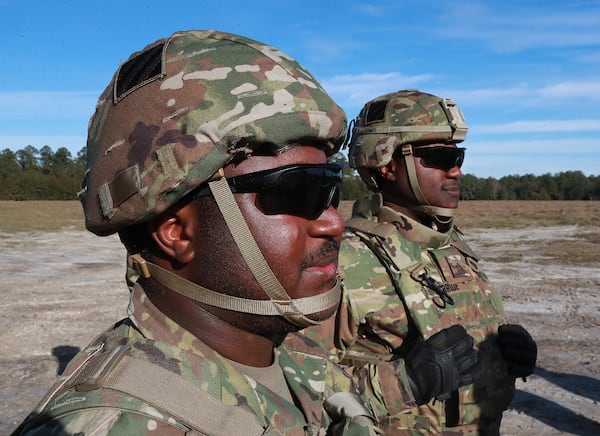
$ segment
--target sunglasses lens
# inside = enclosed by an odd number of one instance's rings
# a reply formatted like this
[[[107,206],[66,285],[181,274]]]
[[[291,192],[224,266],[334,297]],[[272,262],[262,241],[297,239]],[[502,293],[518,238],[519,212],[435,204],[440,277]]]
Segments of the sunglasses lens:
[[[297,167],[278,174],[275,182],[267,184],[258,192],[256,202],[261,211],[267,215],[284,214],[300,216],[309,219],[315,219],[331,206],[338,207],[340,197],[341,177],[339,171],[321,167]]]
[[[430,148],[416,148],[413,152],[414,156],[421,158],[422,165],[428,167],[441,169],[447,171],[456,166],[460,168],[464,161],[465,148],[443,147],[432,147]]]

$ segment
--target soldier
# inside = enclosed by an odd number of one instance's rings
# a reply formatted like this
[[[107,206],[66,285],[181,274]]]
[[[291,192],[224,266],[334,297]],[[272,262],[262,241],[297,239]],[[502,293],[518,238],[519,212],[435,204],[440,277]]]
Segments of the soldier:
[[[133,54],[118,70],[100,98],[88,132],[88,166],[81,195],[87,229],[100,236],[118,233],[128,253],[129,267],[137,273],[126,318],[102,334],[75,357],[61,377],[15,434],[197,435],[320,434],[376,434],[371,411],[357,398],[352,382],[327,356],[327,352],[304,338],[295,349],[280,345],[286,334],[323,321],[334,313],[341,297],[336,258],[344,224],[337,211],[341,178],[341,166],[326,162],[345,140],[346,116],[304,67],[277,49],[240,36],[213,31],[187,31],[160,40]]]
[[[355,121],[349,148],[349,163],[375,193],[354,203],[352,219],[347,221],[339,261],[344,280],[344,297],[336,318],[326,325],[307,331],[313,337],[326,336],[335,328],[334,356],[345,365],[354,368],[369,368],[389,407],[387,416],[380,416],[380,427],[389,434],[498,434],[502,413],[513,398],[515,378],[530,375],[534,369],[537,351],[535,342],[522,326],[507,324],[502,302],[479,265],[479,258],[467,244],[452,219],[459,203],[461,171],[465,149],[456,146],[465,139],[467,128],[462,114],[453,101],[414,90],[408,90],[383,95],[367,103]],[[464,352],[474,344],[479,354],[475,365]],[[410,388],[400,393],[392,376],[398,376]]]

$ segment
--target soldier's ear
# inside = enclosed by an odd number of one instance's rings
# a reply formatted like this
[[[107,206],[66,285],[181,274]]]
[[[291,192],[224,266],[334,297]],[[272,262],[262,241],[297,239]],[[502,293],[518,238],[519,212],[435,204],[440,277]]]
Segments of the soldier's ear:
[[[195,247],[194,243],[196,216],[197,212],[191,202],[178,209],[167,211],[153,221],[150,225],[150,232],[155,243],[160,250],[168,257],[180,264],[186,264],[193,260],[195,253]]]
[[[391,159],[389,163],[384,166],[377,168],[377,170],[383,179],[388,182],[392,182],[396,180],[396,172],[398,167],[397,163],[395,159]]]

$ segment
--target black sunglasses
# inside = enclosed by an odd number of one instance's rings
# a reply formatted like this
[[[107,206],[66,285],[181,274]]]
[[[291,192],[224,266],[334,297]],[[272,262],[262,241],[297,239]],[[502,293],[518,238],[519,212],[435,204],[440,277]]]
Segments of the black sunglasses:
[[[285,166],[236,176],[226,179],[233,193],[245,193],[256,192],[256,206],[266,215],[286,214],[298,216],[313,220],[317,218],[327,209],[331,206],[337,208],[340,200],[340,191],[342,180],[342,164],[294,164]],[[208,186],[204,186],[194,193],[193,199],[210,193]]]
[[[465,148],[440,146],[435,146],[433,147],[417,147],[413,148],[413,156],[421,158],[421,164],[426,167],[435,168],[447,171],[455,167],[456,166],[460,168],[464,162]]]

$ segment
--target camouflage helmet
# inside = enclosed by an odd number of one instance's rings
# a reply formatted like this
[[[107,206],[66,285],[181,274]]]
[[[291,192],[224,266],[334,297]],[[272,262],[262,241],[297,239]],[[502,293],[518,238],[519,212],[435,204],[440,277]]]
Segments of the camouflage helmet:
[[[328,156],[338,151],[346,136],[346,116],[309,72],[283,52],[264,44],[241,36],[215,31],[185,31],[157,41],[131,56],[117,71],[99,99],[96,110],[89,123],[87,147],[87,170],[79,197],[83,205],[87,229],[99,235],[108,235],[130,225],[152,219],[212,176],[233,159],[247,157],[258,144],[270,144],[276,153],[301,141],[320,144]]]
[[[348,159],[351,167],[358,169],[364,181],[373,188],[374,181],[368,169],[379,168],[389,163],[395,150],[402,145],[410,144],[414,147],[435,143],[459,143],[464,140],[468,129],[461,111],[452,99],[442,98],[416,90],[403,90],[380,96],[366,103],[355,120],[349,147]]]

